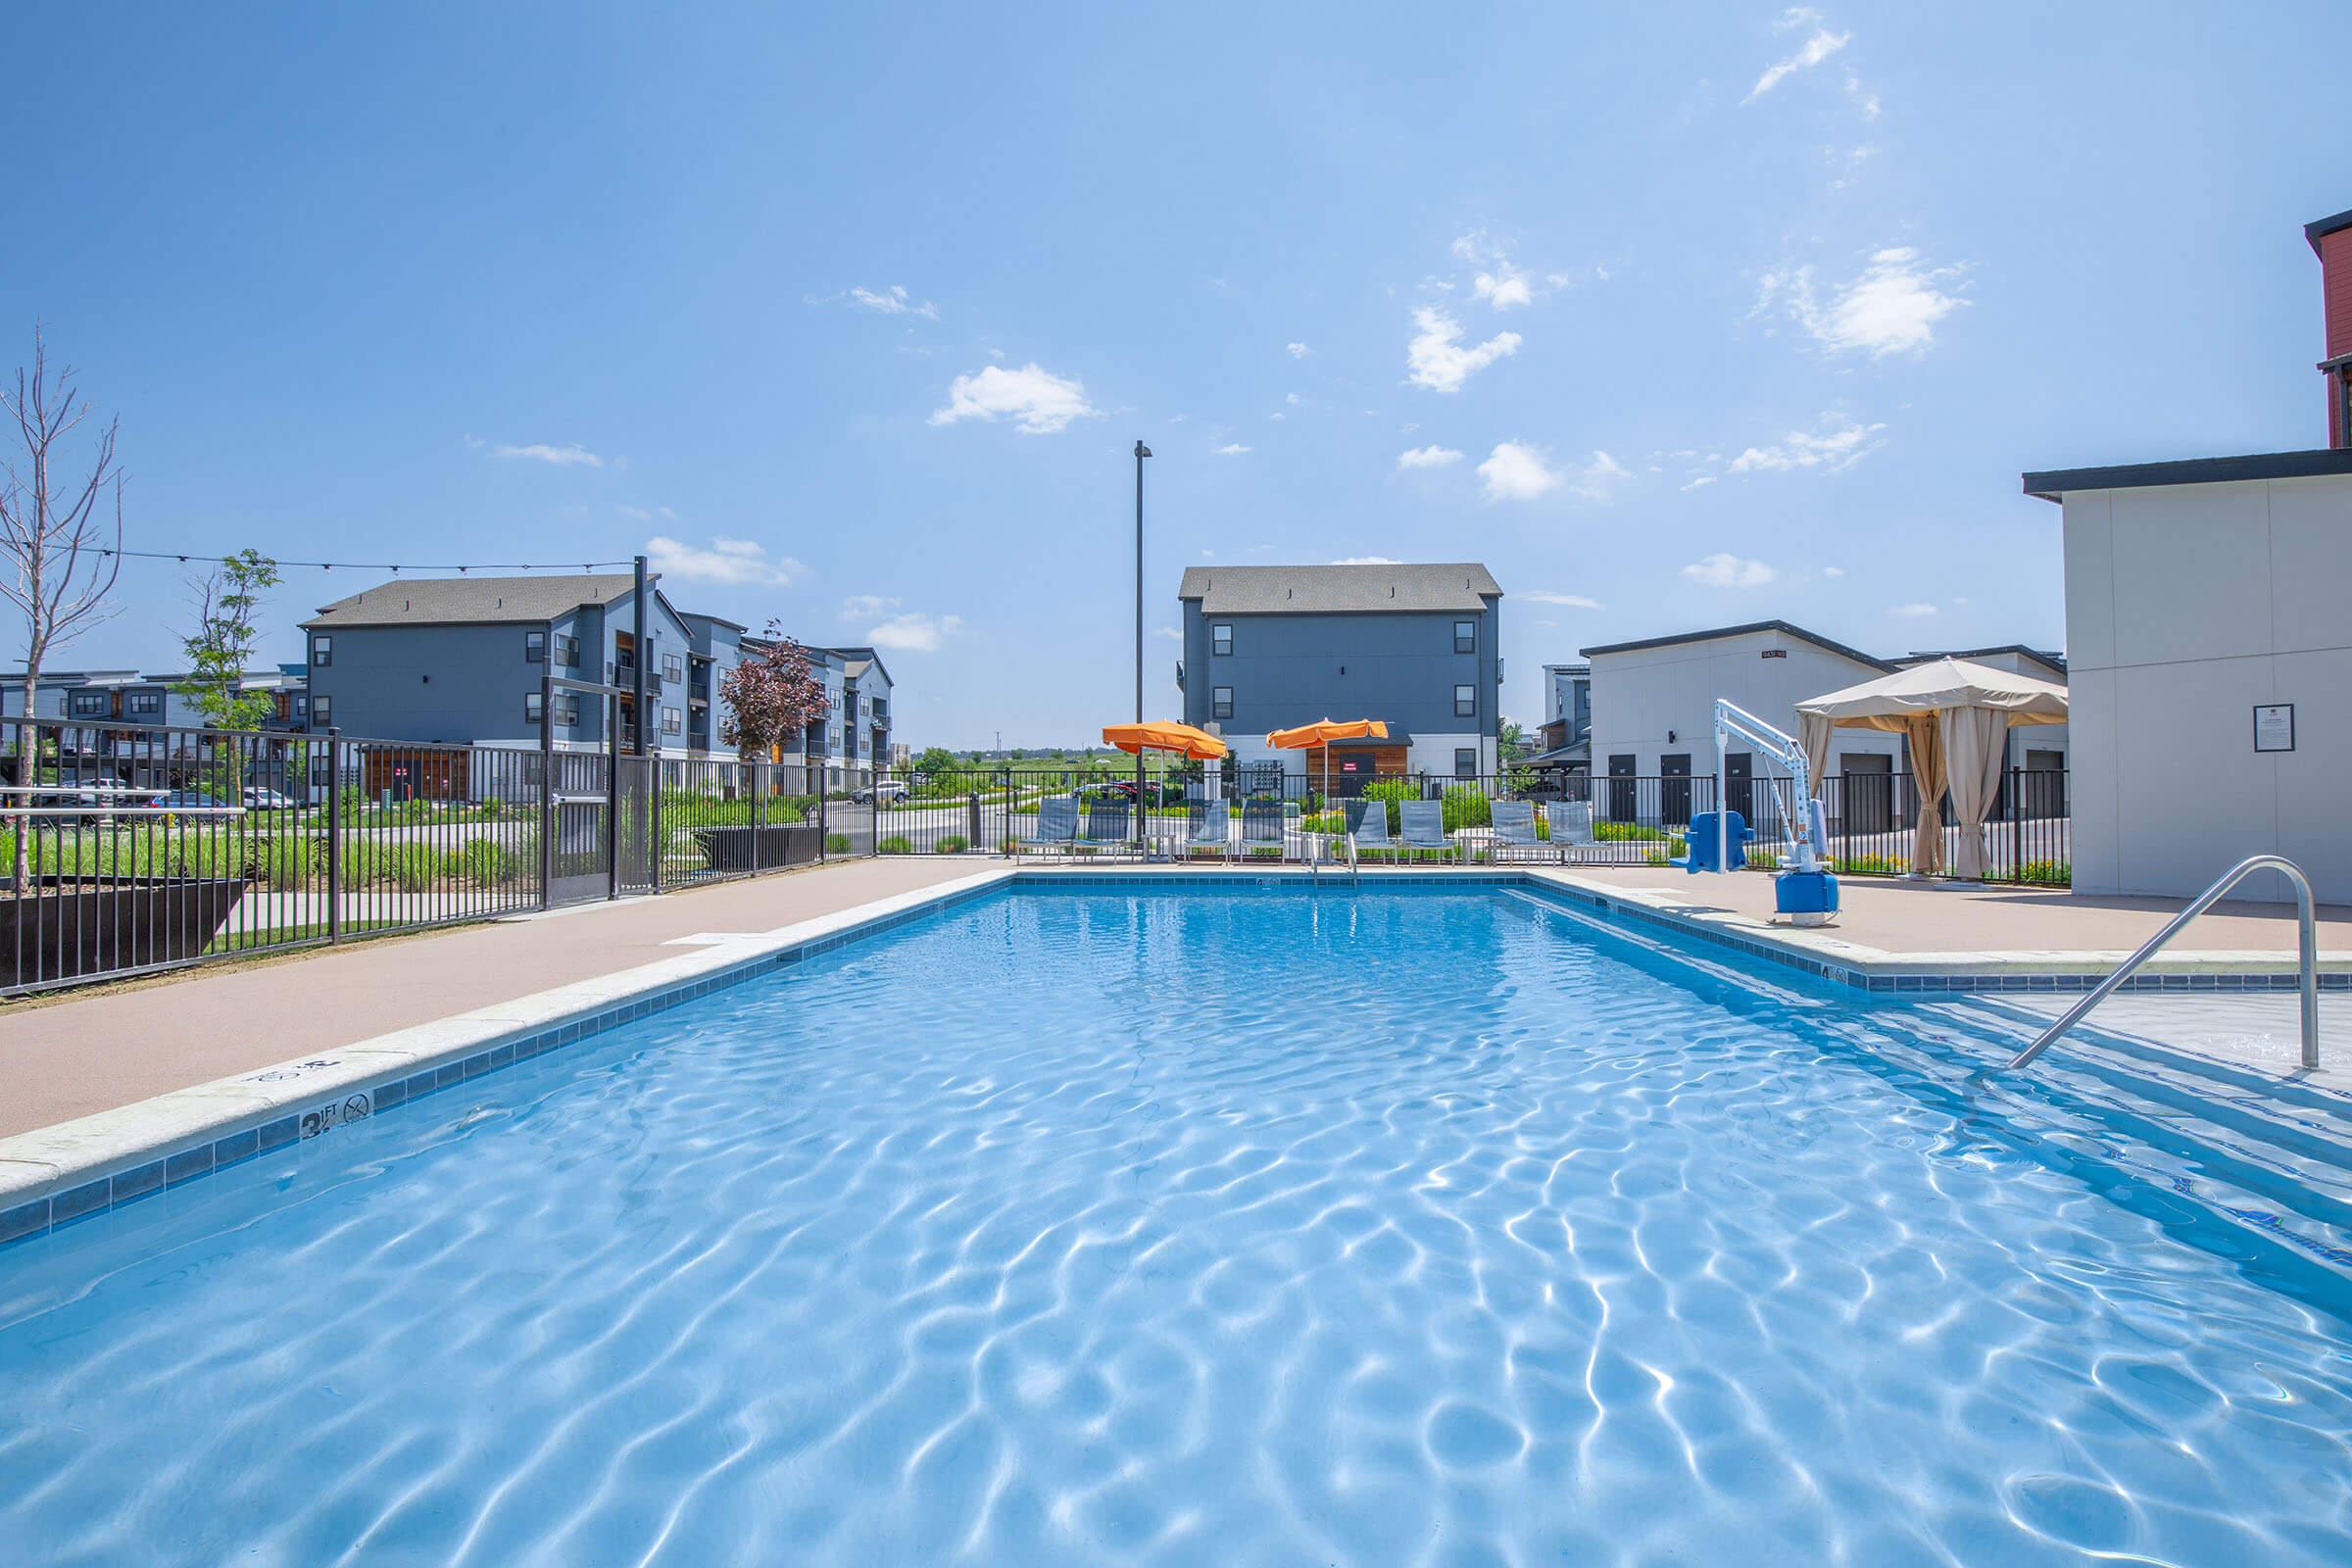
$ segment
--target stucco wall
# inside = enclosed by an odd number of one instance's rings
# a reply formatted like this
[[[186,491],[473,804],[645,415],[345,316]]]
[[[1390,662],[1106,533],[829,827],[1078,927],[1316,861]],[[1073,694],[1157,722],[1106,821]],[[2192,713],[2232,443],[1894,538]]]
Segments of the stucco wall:
[[[2346,779],[2352,776],[2352,478],[2328,477],[2078,492],[2065,497],[2063,521],[2074,773],[2073,881],[2082,892],[2191,896],[2243,856],[2269,851],[2297,860],[2329,902],[2352,902],[2352,834]],[[2295,706],[2295,751],[2258,754],[2253,750],[2253,708],[2289,702]],[[2249,896],[2286,896],[2279,878],[2250,881]]]
[[[1693,774],[1712,774],[1714,768],[1713,710],[1717,698],[1727,698],[1772,725],[1796,734],[1795,703],[1882,675],[1884,671],[1774,630],[1592,657],[1592,772],[1605,775],[1612,756],[1633,755],[1637,777],[1657,775],[1663,755],[1689,753]],[[1902,768],[1900,736],[1886,732],[1838,731],[1832,744],[1830,772],[1838,773],[1845,756],[1867,755],[1890,758],[1892,768]],[[1729,754],[1741,755],[1752,749],[1735,741]],[[1763,658],[1773,649],[1785,653],[1785,658]]]

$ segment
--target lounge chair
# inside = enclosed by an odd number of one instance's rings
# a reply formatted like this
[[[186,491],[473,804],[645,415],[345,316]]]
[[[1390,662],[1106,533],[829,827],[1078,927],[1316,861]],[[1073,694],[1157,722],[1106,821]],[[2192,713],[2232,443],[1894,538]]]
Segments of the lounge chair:
[[[1360,858],[1366,850],[1379,852],[1382,858],[1394,858],[1396,841],[1389,831],[1388,802],[1380,798],[1351,804],[1350,812],[1358,818],[1350,831],[1354,857]]]
[[[1238,858],[1251,859],[1253,851],[1271,846],[1276,852],[1276,858],[1282,858],[1286,837],[1286,820],[1283,803],[1273,800],[1253,800],[1243,803]]]
[[[1075,847],[1101,849],[1116,847],[1124,852],[1133,846],[1130,806],[1124,799],[1113,797],[1091,797],[1087,800],[1083,827],[1075,841]]]
[[[1491,806],[1491,835],[1488,851],[1492,859],[1499,861],[1507,858],[1531,858],[1544,849],[1537,834],[1533,803],[1523,801],[1497,801]]]
[[[1409,859],[1423,852],[1435,852],[1442,858],[1449,856],[1459,859],[1459,847],[1445,829],[1443,802],[1423,800],[1398,803],[1401,832],[1399,843]]]
[[[1075,798],[1058,796],[1046,798],[1040,803],[1035,833],[1015,840],[1015,859],[1023,851],[1038,852],[1053,850],[1067,854],[1074,846],[1079,824],[1079,806]]]
[[[1575,859],[1578,849],[1592,846],[1595,841],[1592,803],[1587,801],[1555,801],[1545,804],[1545,816],[1551,853],[1563,864]]]
[[[1211,850],[1227,859],[1232,857],[1231,818],[1226,803],[1221,800],[1196,800],[1188,803],[1188,833],[1183,844],[1184,858],[1189,860],[1200,850]]]

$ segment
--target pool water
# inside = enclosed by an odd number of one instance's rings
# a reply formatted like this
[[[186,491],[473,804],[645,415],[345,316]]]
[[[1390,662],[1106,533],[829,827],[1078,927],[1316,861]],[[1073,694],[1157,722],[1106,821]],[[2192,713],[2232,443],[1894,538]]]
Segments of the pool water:
[[[0,1254],[0,1549],[12,1563],[1062,1564],[2078,1563],[2090,1553],[2193,1564],[2352,1562],[2352,1381],[2344,1276],[2182,1200],[2159,1201],[2101,1152],[2115,1138],[2096,1106],[1987,1087],[1965,1057],[1911,1041],[1906,1011],[1777,978],[1759,994],[1492,890],[1045,890],[971,903]]]

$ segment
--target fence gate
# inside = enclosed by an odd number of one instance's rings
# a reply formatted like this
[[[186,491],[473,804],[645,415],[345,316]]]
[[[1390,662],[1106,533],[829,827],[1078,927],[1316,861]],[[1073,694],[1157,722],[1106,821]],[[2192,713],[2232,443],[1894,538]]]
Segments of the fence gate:
[[[548,904],[552,906],[609,898],[612,890],[611,862],[610,758],[600,753],[553,753],[551,809],[554,826],[549,854]]]

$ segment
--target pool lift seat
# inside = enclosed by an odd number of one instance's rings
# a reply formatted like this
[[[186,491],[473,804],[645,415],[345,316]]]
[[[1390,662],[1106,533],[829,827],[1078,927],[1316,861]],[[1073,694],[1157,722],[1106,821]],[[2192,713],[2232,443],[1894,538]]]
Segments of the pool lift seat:
[[[1725,761],[1729,740],[1736,735],[1788,771],[1798,807],[1791,828],[1790,865],[1775,878],[1776,909],[1800,928],[1825,926],[1838,909],[1838,883],[1820,858],[1819,847],[1826,839],[1822,805],[1812,794],[1809,762],[1797,740],[1724,699],[1716,700],[1713,726],[1717,758],[1715,811],[1694,814],[1686,832],[1686,856],[1671,862],[1690,872],[1735,870],[1746,863],[1745,845],[1755,835],[1740,813],[1729,809]]]

